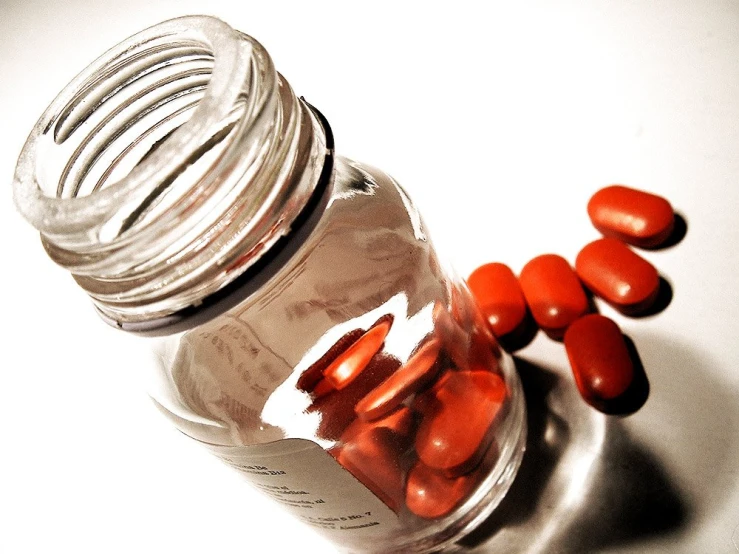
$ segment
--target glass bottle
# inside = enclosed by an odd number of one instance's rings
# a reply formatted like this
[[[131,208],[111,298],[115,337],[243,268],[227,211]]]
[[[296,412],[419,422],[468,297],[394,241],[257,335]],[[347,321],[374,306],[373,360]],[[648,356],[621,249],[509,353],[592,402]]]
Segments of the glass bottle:
[[[19,158],[14,185],[16,206],[39,231],[48,256],[71,272],[106,322],[136,336],[153,353],[150,394],[157,408],[181,430],[245,476],[253,485],[348,552],[433,551],[461,538],[490,513],[508,490],[522,457],[525,438],[524,398],[510,358],[499,349],[463,282],[439,262],[420,217],[407,195],[391,177],[376,169],[335,155],[330,127],[319,111],[295,95],[260,44],[217,19],[199,16],[174,19],[144,30],[103,54],[62,91],[36,124]]]

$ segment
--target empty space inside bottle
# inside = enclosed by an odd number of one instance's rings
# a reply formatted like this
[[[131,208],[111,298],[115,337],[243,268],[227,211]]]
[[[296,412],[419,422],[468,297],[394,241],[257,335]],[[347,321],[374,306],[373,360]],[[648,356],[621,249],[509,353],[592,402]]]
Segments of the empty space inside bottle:
[[[81,72],[52,102],[33,129],[19,157],[14,186],[14,198],[23,215],[59,250],[59,254],[104,248],[125,236],[128,230],[158,227],[157,232],[165,232],[178,220],[205,207],[210,209],[228,194],[232,180],[224,187],[219,185],[233,164],[234,152],[245,153],[246,162],[258,159],[260,149],[243,147],[244,136],[255,122],[251,115],[263,109],[265,98],[259,83],[273,84],[272,67],[262,65],[264,57],[254,52],[254,44],[214,18],[183,17],[148,28],[109,50]]]
[[[203,99],[213,71],[214,55],[211,49],[202,43],[193,40],[171,41],[155,40],[128,52],[91,77],[75,94],[59,113],[43,137],[39,157],[45,162],[37,167],[39,184],[45,195],[60,198],[77,198],[91,195],[124,179],[142,162],[150,158],[190,120]],[[170,209],[200,181],[222,155],[230,142],[228,138],[244,109],[242,102],[235,106],[229,116],[200,140],[200,146],[192,151],[180,166],[170,171],[127,217],[126,221],[115,226],[118,233],[137,222],[151,220]]]

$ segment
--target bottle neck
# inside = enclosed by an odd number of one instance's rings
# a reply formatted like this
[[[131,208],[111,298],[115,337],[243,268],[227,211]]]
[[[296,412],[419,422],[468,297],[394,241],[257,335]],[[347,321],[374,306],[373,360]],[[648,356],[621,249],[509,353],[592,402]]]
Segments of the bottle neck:
[[[70,271],[106,319],[121,326],[159,320],[200,304],[241,277],[289,233],[314,194],[329,153],[324,127],[304,101],[298,100],[287,82],[276,72],[269,56],[259,42],[210,17],[186,17],[165,22],[131,37],[99,58],[62,91],[34,128],[20,156],[14,183],[15,200],[21,212],[39,231],[50,258]]]

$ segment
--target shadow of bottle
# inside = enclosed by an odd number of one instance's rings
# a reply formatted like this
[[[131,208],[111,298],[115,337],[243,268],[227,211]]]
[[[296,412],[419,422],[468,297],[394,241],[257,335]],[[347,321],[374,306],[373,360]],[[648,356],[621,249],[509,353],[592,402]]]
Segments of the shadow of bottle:
[[[526,396],[528,429],[527,450],[519,472],[508,494],[493,514],[459,544],[458,552],[592,552],[610,545],[632,542],[680,531],[691,519],[691,505],[656,455],[632,437],[622,418],[605,416],[590,408],[578,397],[572,379],[517,357],[516,362]]]

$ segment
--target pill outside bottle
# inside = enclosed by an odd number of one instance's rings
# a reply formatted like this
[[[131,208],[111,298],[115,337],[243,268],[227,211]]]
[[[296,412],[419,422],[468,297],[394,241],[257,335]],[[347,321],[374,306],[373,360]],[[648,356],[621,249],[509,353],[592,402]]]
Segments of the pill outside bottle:
[[[140,338],[141,347],[152,351],[150,394],[157,408],[178,428],[242,474],[253,485],[347,552],[434,551],[461,538],[490,514],[508,490],[520,463],[525,441],[525,408],[520,385],[510,358],[498,348],[463,282],[441,265],[417,211],[397,182],[377,169],[334,155],[331,130],[321,114],[294,93],[259,43],[212,17],[176,18],[140,32],[102,55],[61,92],[33,129],[18,161],[13,191],[18,209],[39,231],[48,256],[71,272],[105,322]]]

